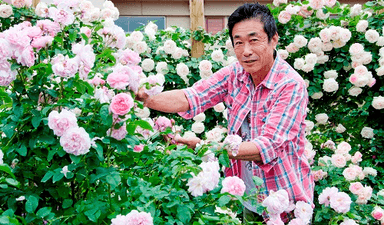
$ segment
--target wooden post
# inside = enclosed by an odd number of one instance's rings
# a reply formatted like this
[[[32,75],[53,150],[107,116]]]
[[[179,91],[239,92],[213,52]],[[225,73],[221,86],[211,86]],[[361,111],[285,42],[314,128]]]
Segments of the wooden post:
[[[201,28],[205,29],[204,7],[204,0],[189,0],[190,11],[191,29],[192,32],[198,29],[198,27],[203,27]],[[198,58],[204,54],[204,43],[197,41],[192,38],[192,57],[197,58]]]
[[[36,7],[37,5],[40,1],[41,0],[33,0],[33,7]]]

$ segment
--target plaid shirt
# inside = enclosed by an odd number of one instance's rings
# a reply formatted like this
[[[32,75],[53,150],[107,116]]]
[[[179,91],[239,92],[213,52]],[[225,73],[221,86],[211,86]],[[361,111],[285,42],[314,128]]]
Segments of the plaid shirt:
[[[304,155],[305,143],[305,121],[308,98],[305,83],[301,76],[286,62],[277,55],[273,66],[263,81],[255,88],[250,74],[245,71],[238,62],[223,68],[214,74],[209,79],[199,81],[189,88],[183,90],[189,102],[190,111],[178,113],[184,118],[191,119],[196,115],[217,104],[224,101],[228,111],[228,134],[238,134],[243,122],[250,112],[250,124],[251,140],[260,151],[262,162],[252,161],[253,175],[264,179],[265,196],[272,190],[285,189],[294,202],[303,201],[313,204],[314,181],[308,161]],[[226,168],[226,176],[241,176],[241,163],[237,160],[231,160],[231,168]]]

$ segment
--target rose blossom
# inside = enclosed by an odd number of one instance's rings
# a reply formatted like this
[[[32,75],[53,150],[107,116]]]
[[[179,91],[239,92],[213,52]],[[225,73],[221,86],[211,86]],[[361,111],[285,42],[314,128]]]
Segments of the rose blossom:
[[[336,79],[338,76],[338,74],[336,70],[329,70],[324,72],[324,77],[327,78],[332,78]]]
[[[6,4],[1,4],[0,7],[0,17],[4,18],[8,18],[9,17],[13,14],[13,10],[11,6]]]
[[[204,113],[201,113],[193,117],[193,120],[196,122],[200,122],[204,121],[206,117]]]
[[[283,49],[279,49],[278,52],[278,53],[282,59],[287,59],[289,55],[288,51]]]
[[[318,37],[314,37],[313,39],[312,37],[308,43],[308,49],[312,52],[317,52],[321,50],[322,44],[322,40]]]
[[[59,113],[56,111],[52,111],[49,113],[48,120],[48,124],[49,128],[53,130],[55,135],[60,136],[64,135],[64,133],[68,130],[73,127],[77,127],[77,119],[75,114],[65,109],[64,109]]]
[[[294,62],[294,68],[300,70],[302,69],[305,64],[305,60],[302,58],[296,58]]]
[[[353,164],[357,164],[357,163],[362,161],[362,154],[358,151],[351,157],[351,161]]]
[[[167,74],[169,70],[168,69],[168,64],[165,62],[158,62],[156,68],[157,73],[166,74]]]
[[[383,220],[384,218],[384,211],[381,207],[377,206],[375,206],[374,209],[371,214],[373,218],[374,217],[377,220]]]
[[[329,18],[330,13],[328,13],[324,14],[323,10],[317,10],[316,15],[316,17],[322,20],[327,20],[325,19]]]
[[[159,116],[161,117],[158,117],[155,121],[154,129],[159,130],[157,131],[164,132],[168,127],[171,128],[172,128],[172,121],[169,119],[163,116]]]
[[[107,88],[108,87],[103,86],[102,88],[97,88],[95,91],[95,93],[94,98],[100,101],[100,103],[109,103],[115,95],[114,91]]]
[[[88,153],[91,146],[91,140],[88,133],[86,132],[84,128],[80,127],[70,127],[64,134],[60,139],[60,144],[67,153],[76,155],[82,155]]]
[[[188,84],[188,79],[187,75],[190,73],[189,69],[187,65],[183,63],[179,63],[178,65],[177,63],[176,70],[177,74]]]
[[[365,187],[361,189],[358,193],[358,197],[356,201],[357,204],[367,204],[370,199],[371,199],[372,195],[372,191],[373,191],[372,187],[368,186],[365,186]]]
[[[355,43],[351,45],[349,49],[350,54],[353,55],[359,54],[363,52],[364,52],[364,48],[363,45],[362,45],[359,43]]]
[[[336,126],[336,131],[337,133],[341,133],[345,132],[346,128],[341,124],[338,124],[337,128]]]
[[[310,222],[311,219],[313,214],[313,209],[311,205],[303,201],[298,201],[297,203],[296,201],[296,206],[294,212],[295,217],[298,218],[302,219],[305,224]]]
[[[224,102],[223,104],[222,102],[217,104],[213,107],[214,111],[218,112],[222,112],[226,109],[225,108]]]
[[[345,169],[344,168],[343,174],[344,178],[348,181],[352,181],[356,179],[358,176],[358,172],[360,171],[358,171],[353,167],[349,167]]]
[[[196,122],[192,124],[191,130],[196,133],[199,134],[203,132],[204,132],[205,128],[204,124],[201,122]]]
[[[323,87],[324,91],[329,92],[334,92],[338,90],[339,86],[338,82],[333,78],[329,78],[324,80]]]
[[[196,197],[198,196],[202,196],[203,194],[216,188],[219,182],[220,175],[219,170],[220,169],[219,165],[217,161],[213,161],[211,162],[203,162],[199,165],[202,169],[202,170],[197,176],[193,173],[191,173],[193,177],[188,180],[187,186],[189,187],[188,190],[191,194],[191,195]]]
[[[4,70],[0,68],[0,86],[8,86],[12,81],[16,79],[17,71],[13,71],[10,69]]]
[[[312,8],[316,10],[317,10],[321,9],[324,5],[324,1],[322,0],[310,0],[309,3],[309,4],[311,7]]]
[[[368,26],[368,21],[366,20],[360,20],[356,26],[356,30],[359,32],[365,32]]]
[[[374,177],[378,176],[377,175],[377,170],[371,167],[364,167],[363,172],[366,176],[369,175],[373,176]]]
[[[285,211],[288,207],[289,205],[289,197],[287,191],[283,189],[281,189],[277,191],[276,192],[272,190],[271,190],[269,195],[262,203],[263,206],[267,208],[267,211],[269,215],[279,215]]]
[[[342,168],[346,165],[346,159],[344,155],[340,154],[333,154],[331,158],[332,158],[332,163],[335,167]]]
[[[377,42],[380,36],[380,34],[375,30],[371,29],[369,30],[365,33],[365,37],[368,42],[373,43]]]
[[[150,115],[150,111],[148,107],[143,107],[142,109],[138,107],[136,107],[135,110],[135,115],[139,117],[140,118],[148,118]]]
[[[119,225],[123,224],[128,225],[153,225],[153,219],[150,213],[144,212],[138,212],[137,210],[133,210],[128,214],[121,220],[120,221],[124,223],[120,223],[116,221],[111,221],[112,223],[112,225]]]
[[[353,86],[353,87],[348,90],[349,95],[357,97],[358,95],[362,93],[363,90],[361,88]]]
[[[372,107],[378,110],[383,109],[384,107],[384,97],[382,96],[376,96],[375,98],[374,96],[372,103]]]
[[[315,124],[311,121],[309,120],[305,120],[306,127],[305,131],[308,133],[313,129]]]
[[[206,137],[208,141],[220,142],[223,138],[223,132],[221,128],[217,127],[214,128],[206,133]]]
[[[213,51],[211,55],[212,60],[216,62],[222,62],[224,59],[224,55],[221,49],[219,49],[214,51]]]
[[[328,173],[323,171],[324,170],[319,169],[321,170],[312,171],[313,177],[314,175],[314,180],[317,181],[321,180],[328,175]]]
[[[348,154],[351,149],[351,145],[348,143],[344,141],[340,143],[339,143],[335,152],[339,154]]]
[[[141,66],[144,71],[149,72],[153,70],[154,68],[154,64],[155,64],[153,60],[148,58],[149,59],[145,59],[141,62]]]
[[[112,98],[112,101],[110,105],[110,109],[114,114],[119,115],[124,115],[128,113],[130,111],[134,104],[133,100],[130,94],[123,93],[119,93]]]
[[[372,139],[374,136],[374,132],[373,132],[374,130],[372,128],[368,127],[364,127],[361,131],[362,138],[363,137],[368,139]]]
[[[331,196],[330,201],[330,205],[336,212],[341,213],[345,213],[349,212],[351,203],[352,203],[351,199],[349,195],[343,192],[338,192]]]
[[[295,35],[294,40],[294,44],[299,48],[301,48],[307,45],[308,41],[303,35]]]
[[[126,125],[125,121],[122,126],[119,128],[118,129],[112,128],[112,131],[110,128],[107,132],[107,134],[110,134],[110,136],[117,140],[123,140],[126,136],[128,134],[126,126]]]
[[[342,223],[339,224],[341,225],[358,225],[353,219],[349,219],[345,218]]]
[[[211,71],[212,67],[212,65],[210,61],[206,60],[202,60],[199,64],[199,70],[202,71]]]
[[[278,21],[282,24],[284,24],[288,23],[291,19],[291,14],[289,12],[285,11],[281,11],[278,17]]]
[[[299,49],[294,43],[290,43],[290,44],[286,46],[286,50],[290,53],[294,53],[298,51]]]
[[[66,78],[67,77],[74,77],[75,75],[78,71],[78,64],[77,59],[73,58],[69,58],[69,56],[67,55],[65,56],[61,54],[57,54],[53,59],[52,57],[52,69],[55,75]]]
[[[328,120],[328,115],[324,113],[319,113],[321,114],[317,114],[315,117],[315,118],[317,122],[317,123],[322,124],[326,124]]]
[[[135,146],[133,150],[135,152],[139,153],[143,151],[144,147],[144,145],[142,144],[138,144],[140,145],[135,145]]]
[[[222,185],[223,187],[221,191],[221,193],[226,193],[226,192],[230,194],[239,196],[243,196],[246,188],[243,180],[235,176],[231,176],[233,177],[227,177],[222,181]]]
[[[330,200],[332,197],[334,195],[338,193],[338,189],[335,187],[326,187],[319,196],[318,198],[319,204],[325,204],[323,205],[328,206],[330,204]]]

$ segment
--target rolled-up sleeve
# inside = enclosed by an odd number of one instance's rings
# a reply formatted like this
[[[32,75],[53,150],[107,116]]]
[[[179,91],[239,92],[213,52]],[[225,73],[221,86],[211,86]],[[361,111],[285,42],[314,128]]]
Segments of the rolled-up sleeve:
[[[186,119],[190,119],[199,114],[210,108],[223,101],[225,97],[228,92],[228,82],[230,75],[231,71],[231,67],[226,67],[214,73],[209,79],[205,80],[201,80],[193,85],[191,88],[182,89],[189,103],[190,109],[189,111],[177,113],[181,116]]]
[[[303,130],[303,118],[305,118],[308,99],[307,92],[304,84],[297,82],[291,82],[293,83],[288,83],[276,91],[274,100],[273,101],[273,105],[265,118],[265,123],[262,125],[260,135],[251,141],[257,146],[258,150],[259,149],[262,161],[256,163],[264,172],[268,172],[277,162],[277,159],[282,152],[290,143],[293,139],[297,138],[301,130]]]

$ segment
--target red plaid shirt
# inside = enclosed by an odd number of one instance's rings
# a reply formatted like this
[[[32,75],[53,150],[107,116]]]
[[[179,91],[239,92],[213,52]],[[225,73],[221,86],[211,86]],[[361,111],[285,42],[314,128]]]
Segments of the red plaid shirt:
[[[189,119],[211,107],[221,102],[225,101],[228,112],[228,134],[237,134],[248,113],[250,113],[250,124],[251,140],[260,151],[262,162],[252,161],[253,175],[264,179],[265,196],[269,194],[270,190],[285,189],[294,202],[303,201],[313,204],[314,181],[308,161],[304,155],[305,143],[305,121],[308,97],[305,83],[301,76],[284,60],[277,56],[273,66],[263,81],[255,88],[250,74],[245,71],[238,62],[223,68],[208,79],[197,82],[191,87],[183,90],[189,102],[190,110],[178,114],[185,118]],[[241,176],[241,168],[239,160],[231,160],[231,168],[226,169],[226,176]]]

